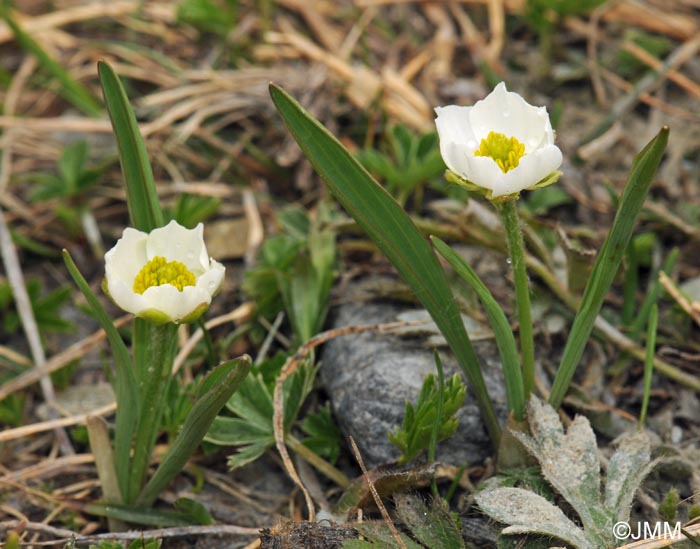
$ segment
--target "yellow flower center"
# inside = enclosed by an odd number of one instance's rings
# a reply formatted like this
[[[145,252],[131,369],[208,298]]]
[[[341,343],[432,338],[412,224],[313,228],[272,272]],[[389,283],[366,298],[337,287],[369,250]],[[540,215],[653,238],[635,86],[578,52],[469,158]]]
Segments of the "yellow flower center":
[[[504,134],[491,131],[486,138],[482,139],[479,147],[474,153],[475,156],[484,156],[493,159],[505,174],[519,165],[519,161],[525,153],[525,145],[514,137],[508,137]]]
[[[188,270],[184,264],[178,261],[172,261],[168,262],[165,257],[160,256],[156,256],[146,263],[146,264],[136,276],[134,280],[133,289],[137,294],[142,294],[150,287],[170,284],[182,291],[185,286],[194,286],[196,282],[196,278],[194,274]]]

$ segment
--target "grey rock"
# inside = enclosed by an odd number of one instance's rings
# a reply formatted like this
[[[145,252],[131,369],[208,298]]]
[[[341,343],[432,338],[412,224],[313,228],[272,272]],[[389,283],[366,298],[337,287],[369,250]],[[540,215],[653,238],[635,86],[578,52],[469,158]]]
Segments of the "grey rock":
[[[354,335],[335,338],[326,344],[323,351],[320,378],[329,394],[335,416],[345,436],[353,435],[367,467],[373,467],[393,461],[400,455],[388,438],[388,433],[396,431],[402,423],[406,401],[416,402],[425,376],[436,371],[432,348],[426,345],[427,338],[415,334],[402,336],[390,333],[367,332]],[[459,427],[456,434],[439,445],[436,458],[441,462],[456,465],[480,462],[493,453],[490,440],[481,419],[473,395],[469,393],[459,413]],[[497,348],[493,339],[471,341],[480,360],[485,381],[500,420],[503,424],[507,416],[505,391]],[[406,309],[392,304],[378,303],[346,303],[335,310],[334,327],[392,322]],[[462,371],[447,347],[439,349],[446,377]]]

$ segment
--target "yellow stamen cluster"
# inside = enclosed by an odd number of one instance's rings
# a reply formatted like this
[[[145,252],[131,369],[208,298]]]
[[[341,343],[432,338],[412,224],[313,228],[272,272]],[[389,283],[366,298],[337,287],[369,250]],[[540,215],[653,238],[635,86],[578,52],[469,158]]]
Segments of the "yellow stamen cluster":
[[[520,158],[524,155],[525,149],[525,145],[514,137],[508,137],[504,134],[491,131],[486,138],[482,139],[479,147],[474,153],[475,156],[482,156],[489,157],[494,160],[503,172],[506,173],[519,165]]]
[[[143,294],[149,287],[170,284],[182,291],[185,286],[194,286],[196,282],[196,278],[194,274],[188,270],[184,264],[178,261],[172,261],[168,262],[165,257],[160,256],[156,256],[146,263],[146,264],[136,276],[134,280],[133,291],[139,294]]]

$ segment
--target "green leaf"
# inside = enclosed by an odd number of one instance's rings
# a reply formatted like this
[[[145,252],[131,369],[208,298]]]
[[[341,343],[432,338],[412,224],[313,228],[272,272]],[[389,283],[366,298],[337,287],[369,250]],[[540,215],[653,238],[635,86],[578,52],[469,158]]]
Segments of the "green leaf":
[[[212,525],[215,521],[204,505],[192,499],[183,497],[178,499],[174,504],[174,508],[190,516],[193,520],[193,524],[206,525]]]
[[[87,159],[88,149],[86,141],[78,141],[65,148],[59,160],[58,165],[60,175],[66,186],[66,192],[69,196],[77,191],[80,177]]]
[[[593,328],[594,323],[603,303],[606,294],[618,270],[652,181],[658,167],[667,144],[669,129],[665,126],[654,139],[639,153],[634,162],[627,181],[613,225],[599,254],[584,292],[581,304],[574,320],[552,388],[549,401],[555,409],[560,407]]]
[[[183,510],[155,509],[130,505],[120,505],[110,504],[93,503],[84,505],[83,509],[87,512],[94,515],[117,519],[126,522],[136,524],[160,527],[166,527],[189,526],[193,524],[198,524],[198,518],[202,515],[196,514],[194,516],[190,509]]]
[[[127,497],[130,474],[130,460],[131,442],[135,431],[140,409],[140,402],[138,396],[138,384],[129,352],[122,338],[105,310],[78,269],[67,250],[63,249],[63,255],[64,261],[70,274],[78,287],[84,295],[93,314],[106,334],[111,347],[115,371],[115,393],[118,412],[116,416],[115,439],[115,461],[120,488],[123,498]]]
[[[227,446],[240,446],[239,451],[230,459],[229,466],[233,468],[241,466],[256,459],[275,444],[273,425],[272,387],[284,361],[279,361],[280,355],[268,360],[256,367],[254,372],[243,380],[239,389],[226,403],[227,410],[237,416],[221,415],[215,418],[205,438],[207,442]],[[287,434],[311,388],[317,370],[308,364],[301,364],[295,373],[286,380],[283,387],[285,410],[284,425]],[[266,384],[262,371],[271,365],[275,374]]]
[[[59,94],[80,110],[89,116],[96,117],[101,115],[102,109],[97,100],[87,88],[71,77],[69,73],[56,61],[27,33],[17,24],[5,7],[0,7],[0,13],[22,48],[34,56],[39,62],[41,66],[60,82]]]
[[[647,292],[637,315],[630,327],[629,333],[631,339],[638,340],[643,329],[648,323],[652,308],[656,305],[663,292],[663,288],[659,280],[659,272],[655,269],[649,277]],[[660,270],[670,276],[674,269],[680,252],[679,248],[676,247],[671,250],[665,260]]]
[[[242,467],[256,460],[262,456],[274,443],[274,440],[272,443],[268,444],[262,442],[250,444],[239,448],[237,452],[229,458],[228,465],[231,470]]]
[[[214,444],[226,446],[246,445],[256,443],[264,444],[267,446],[274,444],[274,436],[270,434],[269,426],[261,427],[250,422],[245,419],[225,416],[217,416],[213,422],[205,438],[206,441]]]
[[[152,538],[148,538],[144,539],[135,539],[129,544],[127,549],[160,549],[162,543],[162,539]]]
[[[167,384],[170,378],[172,365],[177,348],[177,325],[173,323],[158,325],[138,317],[134,321],[133,344],[134,362],[139,390],[140,411],[133,442],[133,454],[131,462],[129,491],[124,501],[130,504],[134,502],[141,491],[143,482],[149,467],[152,451],[161,426],[161,421],[167,393]]]
[[[333,136],[282,89],[271,84],[270,91],[273,101],[295,139],[335,197],[393,264],[432,316],[454,352],[475,395],[482,415],[493,442],[497,445],[500,435],[500,430],[475,353],[460,317],[458,309],[441,266],[431,247],[404,211]]]
[[[406,411],[401,428],[395,433],[388,434],[389,438],[402,453],[399,463],[405,463],[413,459],[429,446],[435,424],[438,424],[437,440],[441,441],[455,433],[459,422],[454,416],[461,406],[466,395],[466,388],[457,373],[449,380],[442,393],[442,412],[441,417],[437,417],[440,391],[435,382],[435,377],[430,373],[425,379],[417,401],[414,407],[410,402],[406,402]]]
[[[217,198],[188,194],[183,194],[178,197],[175,208],[166,209],[165,214],[168,219],[174,219],[181,225],[190,229],[195,227],[199,222],[203,222],[215,214],[221,204],[221,200]]]
[[[525,398],[522,373],[515,340],[512,329],[503,311],[491,293],[471,267],[443,241],[436,237],[430,237],[436,249],[450,264],[461,278],[466,281],[477,294],[486,312],[497,343],[504,373],[508,406],[518,421],[523,418],[525,406]]]
[[[101,540],[99,545],[90,545],[88,549],[125,549],[121,542],[115,541]],[[73,547],[70,545],[65,546],[68,548]]]
[[[106,62],[102,61],[97,65],[106,104],[108,109],[117,142],[122,169],[126,185],[128,206],[132,225],[136,229],[147,232],[164,225],[164,219],[156,191],[152,172],[146,148],[134,114],[125,91],[117,75]]]
[[[651,390],[652,377],[654,366],[654,359],[656,348],[656,343],[658,320],[658,306],[654,304],[651,310],[648,327],[646,341],[646,350],[644,368],[644,387],[642,399],[642,403],[638,422],[639,428],[642,429],[645,423]]]
[[[249,356],[243,356],[232,361],[221,364],[206,377],[202,385],[199,395],[185,421],[180,432],[153,476],[143,490],[137,500],[139,504],[151,505],[169,482],[178,474],[195,451],[206,434],[213,420],[234,392],[238,389],[250,370],[251,362]]]
[[[522,201],[524,206],[531,215],[539,216],[546,215],[550,209],[564,204],[568,204],[573,202],[572,198],[568,193],[558,186],[550,186],[541,189],[537,192],[528,193],[526,199]]]
[[[314,414],[308,414],[301,423],[301,428],[303,432],[309,436],[302,441],[304,445],[311,449],[317,454],[328,459],[331,463],[335,463],[340,455],[341,439],[341,434],[332,416],[329,404],[327,403]]]
[[[207,0],[179,0],[178,5],[177,14],[178,22],[184,22],[194,26],[202,30],[215,33],[224,36],[234,27],[236,21],[238,4],[237,0],[227,0],[223,1]]]
[[[273,415],[273,405],[271,393],[259,374],[253,374],[244,380],[240,389],[229,400],[226,405],[229,410],[262,430],[268,430],[271,426],[270,422]]]

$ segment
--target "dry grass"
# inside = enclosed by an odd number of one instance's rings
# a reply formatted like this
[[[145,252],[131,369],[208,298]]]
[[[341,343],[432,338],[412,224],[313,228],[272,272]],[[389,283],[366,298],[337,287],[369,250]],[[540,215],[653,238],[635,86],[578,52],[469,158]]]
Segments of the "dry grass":
[[[537,37],[522,23],[523,0],[483,0],[443,2],[388,0],[323,1],[279,0],[267,15],[258,6],[264,2],[240,1],[237,22],[225,37],[214,37],[178,21],[175,2],[122,0],[109,3],[60,0],[50,12],[45,1],[17,2],[16,19],[75,79],[99,96],[95,62],[107,59],[126,82],[152,159],[159,192],[167,204],[182,192],[225,198],[218,217],[247,219],[249,234],[241,259],[251,265],[265,233],[274,227],[276,206],[289,200],[311,205],[323,192],[274,112],[266,87],[271,80],[283,86],[353,148],[374,144],[387,124],[402,123],[420,132],[433,130],[433,105],[473,102],[485,94],[488,71],[513,83],[526,95],[565,102],[558,135],[566,156],[586,160],[585,175],[565,177],[562,184],[577,203],[577,223],[595,225],[609,218],[612,205],[603,183],[619,187],[633,155],[663,123],[673,128],[667,159],[653,190],[656,199],[649,209],[666,239],[687,251],[697,249],[700,228],[677,213],[677,204],[699,204],[698,164],[688,165],[700,150],[699,2],[691,0],[613,0],[589,15],[564,19],[556,35],[563,46],[557,69],[580,72],[578,77],[555,76],[544,83],[537,75]],[[24,337],[0,333],[0,371],[19,364],[26,371],[0,385],[0,400],[19,391],[51,405],[52,416],[41,418],[28,406],[25,426],[0,432],[0,531],[17,531],[25,544],[62,544],[74,533],[81,542],[96,542],[103,525],[79,511],[82,503],[97,497],[93,457],[83,448],[75,455],[65,429],[112,410],[110,402],[79,414],[61,414],[48,374],[104,345],[102,332],[82,333],[71,345],[65,339],[42,341],[29,309],[20,302]],[[0,240],[6,276],[21,290],[27,275],[39,274],[51,287],[68,282],[60,262],[16,249],[6,229],[53,249],[70,248],[96,284],[101,272],[85,241],[61,229],[55,202],[32,202],[27,173],[53,170],[66,145],[81,138],[89,141],[93,157],[117,159],[108,119],[86,117],[60,97],[57,86],[34,58],[19,49],[10,30],[0,22],[1,84]],[[220,499],[233,498],[233,505],[259,506],[258,515],[240,515],[246,524],[158,531],[160,537],[229,535],[233,546],[255,545],[256,528],[271,527],[279,515],[299,516],[297,497],[252,492],[239,482],[234,495],[210,482]],[[126,222],[126,207],[117,163],[113,161],[101,184],[87,199],[104,240],[112,242]],[[698,381],[697,344],[668,339],[665,355],[679,373]],[[228,308],[215,311],[229,327],[239,325],[251,311],[232,284],[223,290]],[[610,52],[625,51],[655,73],[631,83],[618,73]],[[660,59],[628,40],[629,30],[653,32],[669,40],[673,49]],[[697,253],[686,253],[678,272],[685,279],[700,275]],[[200,336],[183,330],[179,368]],[[214,477],[216,465],[200,464],[208,480]],[[593,397],[591,406],[607,409]],[[625,378],[612,380],[623,388]]]

